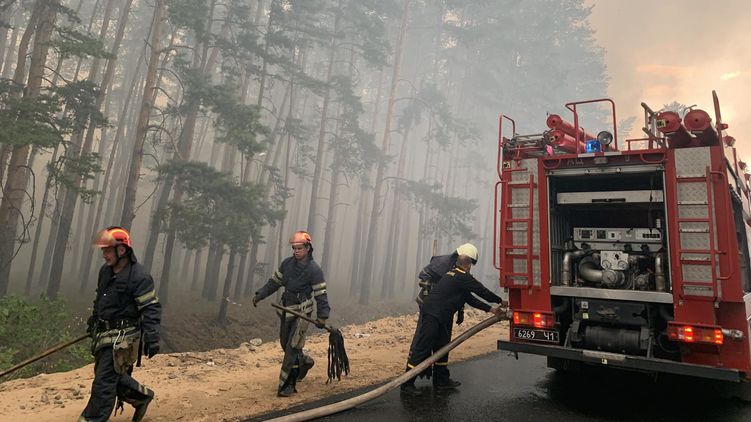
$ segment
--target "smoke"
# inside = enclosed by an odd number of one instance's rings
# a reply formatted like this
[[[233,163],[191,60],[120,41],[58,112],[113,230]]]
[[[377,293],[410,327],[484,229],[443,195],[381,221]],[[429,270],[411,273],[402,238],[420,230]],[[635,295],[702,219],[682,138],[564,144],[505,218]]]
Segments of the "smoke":
[[[746,0],[727,0],[710,4],[700,0],[668,0],[660,2],[637,0],[623,2],[592,0],[591,24],[597,41],[606,49],[606,61],[610,78],[609,94],[619,106],[619,119],[638,115],[638,121],[628,136],[641,138],[642,114],[640,104],[643,100],[655,110],[674,101],[704,109],[714,116],[711,91],[716,89],[720,101],[723,120],[730,125],[728,133],[739,140],[737,146],[744,157],[751,157],[751,146],[743,141],[751,137],[751,115],[745,107],[751,90],[751,47],[744,41],[751,38],[751,3]]]

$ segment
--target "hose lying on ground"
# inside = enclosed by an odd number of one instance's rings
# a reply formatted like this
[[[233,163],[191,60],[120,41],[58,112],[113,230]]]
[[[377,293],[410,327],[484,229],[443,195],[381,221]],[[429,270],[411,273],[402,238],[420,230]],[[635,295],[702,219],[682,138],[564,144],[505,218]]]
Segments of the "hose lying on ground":
[[[461,334],[418,365],[384,385],[358,396],[325,406],[273,419],[269,422],[288,422],[305,421],[327,416],[347,410],[379,397],[399,386],[409,379],[419,374],[433,364],[442,357],[472,336],[502,320],[508,319],[508,315],[494,315],[484,320]]]

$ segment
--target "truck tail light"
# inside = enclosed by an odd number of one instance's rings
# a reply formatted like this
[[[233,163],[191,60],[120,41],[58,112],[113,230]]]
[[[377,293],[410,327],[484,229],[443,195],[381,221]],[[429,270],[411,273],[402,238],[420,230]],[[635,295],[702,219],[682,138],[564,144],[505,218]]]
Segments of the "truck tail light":
[[[724,341],[724,336],[722,328],[718,326],[701,325],[670,322],[668,324],[668,336],[670,340],[688,343],[697,343],[722,345]]]
[[[513,311],[513,320],[514,326],[525,326],[539,328],[553,328],[555,323],[555,317],[553,313],[547,312],[523,311]]]

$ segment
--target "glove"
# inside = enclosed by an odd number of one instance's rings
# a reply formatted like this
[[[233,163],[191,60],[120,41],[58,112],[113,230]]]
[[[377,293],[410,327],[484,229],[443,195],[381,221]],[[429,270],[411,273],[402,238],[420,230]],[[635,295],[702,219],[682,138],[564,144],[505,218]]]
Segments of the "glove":
[[[461,309],[457,312],[456,324],[459,325],[460,325],[463,323],[464,319],[464,311],[465,310]]]
[[[144,354],[150,359],[154,356],[159,353],[160,348],[158,342],[153,342],[151,343],[146,343],[144,347]]]
[[[316,327],[320,329],[324,329],[325,328],[326,318],[320,318],[320,317],[316,319]]]
[[[97,325],[97,321],[95,317],[93,315],[88,318],[87,322],[87,326],[86,333],[93,337],[96,332]]]
[[[257,294],[253,296],[252,303],[254,307],[257,307],[257,304],[260,300],[259,296]]]

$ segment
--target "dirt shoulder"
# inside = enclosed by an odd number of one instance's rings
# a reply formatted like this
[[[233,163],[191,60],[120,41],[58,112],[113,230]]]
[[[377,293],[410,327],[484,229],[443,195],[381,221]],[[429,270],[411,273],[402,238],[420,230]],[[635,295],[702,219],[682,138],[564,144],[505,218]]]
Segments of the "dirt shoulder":
[[[402,373],[417,317],[417,313],[395,317],[388,317],[358,325],[342,327],[352,370],[349,376],[327,385],[325,372],[327,335],[317,333],[309,338],[305,348],[317,362],[305,380],[298,385],[298,395],[284,399],[276,397],[276,387],[282,356],[278,342],[264,343],[257,347],[245,342],[236,349],[218,349],[205,352],[164,354],[147,361],[133,373],[137,379],[156,391],[156,398],[149,411],[145,421],[231,421],[293,406],[301,403],[352,390],[388,380]],[[10,381],[0,385],[0,421],[34,420],[39,422],[76,420],[88,398],[93,375],[93,364],[73,371],[53,374],[44,374],[28,379]],[[496,339],[508,336],[508,324],[502,323],[489,328],[468,340],[452,352],[450,361],[459,361],[496,351]],[[472,310],[467,312],[464,324],[453,331],[455,336],[488,316],[483,312]],[[133,409],[126,405],[126,413],[113,417],[111,421],[130,421]],[[459,372],[453,377],[463,380]]]

